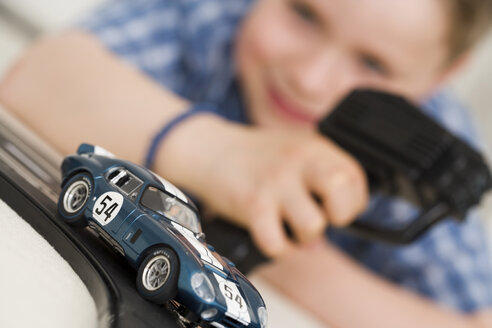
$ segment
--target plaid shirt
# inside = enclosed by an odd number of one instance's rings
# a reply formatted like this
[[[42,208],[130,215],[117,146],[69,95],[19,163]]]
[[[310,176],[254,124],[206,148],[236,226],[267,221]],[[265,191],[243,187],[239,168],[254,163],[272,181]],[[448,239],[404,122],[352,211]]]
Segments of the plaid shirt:
[[[166,88],[193,102],[206,102],[216,104],[220,115],[237,122],[248,122],[235,76],[233,57],[234,39],[238,25],[251,6],[252,0],[113,0],[99,8],[80,25],[97,36],[107,47],[137,67]],[[329,238],[349,255],[378,275],[448,306],[468,312],[492,306],[492,267],[483,226],[473,210],[465,222],[459,223],[454,220],[446,220],[413,244],[408,246],[392,246],[365,241],[346,234],[342,231],[328,231]],[[424,111],[465,140],[477,146],[477,138],[467,112],[448,94],[441,92],[424,104]],[[405,201],[374,195],[365,216],[378,219],[396,221],[405,219],[415,213],[415,209]]]

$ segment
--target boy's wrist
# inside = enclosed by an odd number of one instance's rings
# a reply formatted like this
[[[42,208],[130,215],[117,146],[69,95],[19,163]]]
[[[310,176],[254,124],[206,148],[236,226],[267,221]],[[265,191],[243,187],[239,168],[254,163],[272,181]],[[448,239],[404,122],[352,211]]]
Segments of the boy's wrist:
[[[231,143],[239,135],[240,125],[232,123],[217,115],[209,111],[201,111],[189,117],[178,125],[174,127],[172,131],[161,144],[156,155],[154,163],[154,170],[181,187],[200,197],[206,188],[205,181],[208,168],[220,158],[221,151],[226,143]]]
[[[194,104],[186,110],[179,113],[166,122],[161,128],[154,136],[151,141],[148,148],[144,162],[145,167],[152,169],[154,165],[154,162],[159,150],[161,145],[172,131],[177,127],[190,118],[199,114],[206,113],[217,113],[217,109],[214,105],[202,103]]]

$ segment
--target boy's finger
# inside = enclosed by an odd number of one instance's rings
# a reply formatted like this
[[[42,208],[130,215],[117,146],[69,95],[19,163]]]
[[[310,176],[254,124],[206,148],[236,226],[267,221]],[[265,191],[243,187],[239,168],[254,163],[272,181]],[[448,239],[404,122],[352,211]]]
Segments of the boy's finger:
[[[268,257],[276,257],[283,253],[289,242],[289,241],[284,231],[282,223],[278,212],[273,205],[269,209],[260,214],[251,221],[250,231],[254,241],[258,248]]]
[[[363,171],[357,164],[348,161],[345,163],[334,165],[327,164],[324,168],[317,167],[308,171],[306,176],[307,182],[313,192],[320,197],[326,214],[330,222],[337,226],[344,226],[351,222],[365,207],[367,203],[368,195],[366,180]]]
[[[284,191],[284,198],[282,202],[282,212],[283,216],[286,220],[288,225],[293,231],[295,238],[304,243],[312,240],[322,234],[326,226],[327,222],[323,212],[315,202],[306,188],[299,181],[298,185],[294,185],[288,190]]]

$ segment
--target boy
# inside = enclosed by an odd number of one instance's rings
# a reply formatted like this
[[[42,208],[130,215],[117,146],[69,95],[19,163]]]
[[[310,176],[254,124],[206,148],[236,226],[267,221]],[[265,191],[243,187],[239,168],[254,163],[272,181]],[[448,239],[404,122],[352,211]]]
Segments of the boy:
[[[335,235],[329,242],[320,240],[327,225],[344,226],[366,209],[368,196],[365,178],[360,166],[340,148],[314,133],[316,123],[349,91],[358,87],[369,87],[400,93],[418,102],[427,103],[427,111],[445,124],[449,118],[457,119],[456,132],[470,138],[466,116],[448,97],[434,92],[462,63],[469,48],[485,30],[492,6],[491,1],[467,1],[419,0],[407,2],[388,0],[263,0],[253,3],[246,0],[207,0],[167,1],[113,1],[83,24],[83,29],[40,42],[12,70],[0,87],[0,100],[36,131],[65,153],[70,153],[82,139],[101,145],[123,157],[140,163],[145,156],[154,170],[196,195],[207,208],[248,228],[257,244],[265,253],[278,259],[272,266],[264,269],[262,274],[329,324],[346,327],[414,327],[418,326],[467,327],[492,325],[491,271],[479,222],[472,218],[462,225],[447,222],[423,240],[407,248],[396,249]],[[461,311],[457,312],[442,308],[378,277],[354,263],[331,245],[336,244],[368,268],[391,281]],[[281,220],[286,220],[304,247],[293,246],[284,233]],[[396,217],[404,205],[384,200],[382,204],[394,210],[389,214]],[[112,51],[137,66],[146,76],[122,62]],[[323,201],[321,207],[310,197],[316,193]]]

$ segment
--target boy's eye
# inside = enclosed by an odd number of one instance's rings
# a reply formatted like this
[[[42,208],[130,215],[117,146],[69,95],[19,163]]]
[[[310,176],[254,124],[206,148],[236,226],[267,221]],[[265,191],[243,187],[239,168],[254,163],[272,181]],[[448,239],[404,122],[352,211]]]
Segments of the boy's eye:
[[[290,0],[290,5],[293,10],[300,18],[306,22],[313,24],[315,24],[319,23],[319,18],[317,14],[314,9],[307,4],[302,2],[303,1],[292,0],[291,2]]]
[[[388,75],[388,71],[387,69],[381,61],[374,57],[369,55],[363,55],[359,58],[363,66],[367,69],[373,72],[384,76]]]

